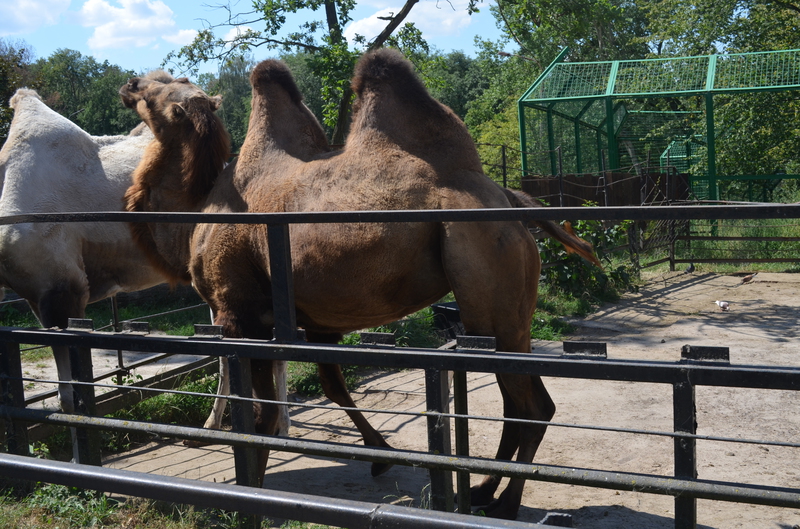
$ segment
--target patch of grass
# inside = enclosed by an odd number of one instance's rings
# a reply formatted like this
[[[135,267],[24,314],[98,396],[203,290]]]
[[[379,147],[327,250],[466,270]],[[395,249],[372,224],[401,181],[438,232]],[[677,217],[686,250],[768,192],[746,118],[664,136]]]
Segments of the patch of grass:
[[[438,335],[435,330],[433,321],[434,317],[433,310],[429,307],[425,307],[419,311],[395,322],[372,329],[374,332],[381,332],[394,333],[397,347],[412,347],[433,348],[441,346],[444,342]]]
[[[568,334],[575,330],[573,326],[561,320],[557,317],[540,311],[536,311],[533,316],[531,328],[531,338],[537,340],[558,341],[563,339],[564,334]]]
[[[113,413],[108,417],[130,420],[160,423],[165,424],[178,424],[184,426],[199,426],[203,424],[210,413],[214,401],[211,397],[177,394],[163,393],[143,401],[130,408]],[[103,449],[108,452],[118,452],[128,450],[133,444],[150,441],[150,437],[143,433],[138,434],[109,431],[104,430],[102,438]],[[210,375],[197,378],[186,382],[179,387],[180,391],[211,394],[216,394],[218,383],[218,375]]]
[[[56,524],[56,520],[60,520],[69,527],[99,527],[108,526],[117,511],[117,503],[108,499],[104,494],[60,485],[47,484],[34,490],[27,503],[32,511],[38,511],[46,525]]]
[[[239,514],[217,509],[201,509],[191,506],[134,498],[122,501],[113,499],[101,493],[53,484],[38,484],[28,495],[9,489],[0,498],[0,528],[35,529],[46,527],[67,528],[79,527],[145,529],[235,529],[239,527]],[[329,526],[293,521],[282,523],[280,529],[330,529]],[[265,518],[260,526],[264,529],[277,526]]]
[[[301,362],[289,362],[287,369],[287,387],[289,392],[296,392],[302,395],[309,396],[318,396],[323,394],[323,391],[316,364]],[[341,367],[347,388],[351,391],[359,385],[361,379],[358,366],[342,365]]]

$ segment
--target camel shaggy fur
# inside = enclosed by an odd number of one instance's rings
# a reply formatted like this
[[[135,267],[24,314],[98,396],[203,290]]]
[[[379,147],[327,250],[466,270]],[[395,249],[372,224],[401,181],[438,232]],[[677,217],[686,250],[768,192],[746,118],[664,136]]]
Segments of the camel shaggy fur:
[[[28,213],[77,212],[121,210],[123,194],[131,182],[131,176],[153,136],[143,123],[127,136],[91,136],[73,123],[46,106],[35,91],[21,88],[9,101],[14,113],[8,137],[0,152],[0,216]],[[86,304],[112,296],[118,292],[144,289],[165,282],[164,276],[153,267],[132,240],[129,229],[122,223],[31,223],[0,226],[0,286],[10,288],[27,301],[43,326],[66,328],[69,318],[84,318]],[[59,380],[71,380],[67,347],[53,347]],[[62,410],[73,411],[72,397],[67,385],[59,385],[59,396]]]
[[[419,209],[509,208],[513,197],[485,176],[468,130],[452,112],[429,95],[406,60],[396,51],[378,50],[359,60],[352,85],[357,98],[350,135],[342,152],[330,152],[321,127],[305,105],[288,69],[278,61],[263,61],[252,71],[253,101],[248,133],[237,161],[221,172],[228,144],[220,121],[214,113],[219,103],[183,78],[170,83],[134,78],[119,91],[125,104],[135,109],[156,134],[126,196],[128,211],[258,212]],[[496,337],[498,351],[530,352],[530,328],[541,265],[535,241],[521,222],[433,222],[429,223],[297,224],[289,228],[297,321],[311,342],[336,343],[346,332],[385,324],[421,309],[453,290],[467,334]],[[157,266],[177,280],[191,280],[212,308],[226,336],[271,339],[273,319],[266,225],[133,224],[133,235]],[[496,377],[504,400],[505,417],[549,421],[556,409],[538,376],[500,374]],[[337,365],[319,364],[324,394],[347,410],[368,446],[390,446],[355,408]],[[525,480],[513,478],[498,499],[492,499],[501,479],[490,475],[472,490],[472,505],[486,505],[487,515],[514,519],[520,504]],[[504,423],[497,459],[531,462],[547,427],[542,424]],[[275,401],[271,361],[252,361],[254,397]],[[256,405],[256,431],[270,436],[276,432],[276,405]],[[550,224],[571,248],[594,260],[590,245]],[[390,465],[373,463],[373,476],[386,471]],[[259,471],[263,477],[269,455],[262,451]]]

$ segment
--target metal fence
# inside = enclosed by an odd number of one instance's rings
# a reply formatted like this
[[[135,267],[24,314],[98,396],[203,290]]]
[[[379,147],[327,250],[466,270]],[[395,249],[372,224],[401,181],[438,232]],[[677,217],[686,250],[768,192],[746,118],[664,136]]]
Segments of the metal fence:
[[[697,479],[696,440],[771,444],[798,449],[796,440],[775,441],[734,439],[696,435],[695,387],[713,386],[800,390],[800,368],[729,365],[724,348],[685,348],[680,363],[606,360],[600,343],[589,351],[583,343],[577,350],[565,344],[565,356],[499,353],[482,341],[478,349],[459,346],[453,351],[368,346],[333,346],[298,342],[293,306],[288,225],[295,222],[388,222],[483,221],[574,218],[602,220],[638,219],[679,220],[687,217],[713,219],[746,218],[800,218],[800,205],[771,205],[767,206],[719,207],[536,208],[530,209],[248,214],[134,214],[118,213],[23,215],[1,219],[1,223],[24,222],[84,222],[88,220],[118,221],[259,223],[268,225],[275,322],[275,340],[267,341],[152,336],[134,333],[96,332],[74,329],[62,331],[0,328],[0,379],[6,450],[11,454],[28,454],[27,423],[40,422],[74,427],[74,468],[48,462],[33,462],[8,455],[0,457],[4,476],[76,485],[150,497],[151,491],[171,489],[158,498],[184,503],[213,505],[207,497],[229,493],[213,486],[145,475],[130,476],[104,469],[85,469],[82,464],[100,465],[97,430],[148,431],[179,438],[233,445],[238,485],[259,486],[252,472],[258,447],[333,457],[427,467],[431,474],[432,506],[444,513],[402,512],[371,506],[375,518],[363,515],[369,504],[348,508],[339,500],[332,503],[317,497],[294,498],[300,507],[290,514],[293,519],[351,527],[397,527],[395,515],[406,517],[402,527],[521,527],[509,522],[456,517],[445,512],[452,511],[452,473],[456,472],[460,499],[466,497],[463,477],[472,472],[675,496],[675,527],[695,527],[697,498],[800,508],[800,489],[728,483]],[[674,429],[668,432],[621,430],[630,433],[674,438],[675,476],[636,474],[595,469],[501,462],[471,457],[466,449],[450,454],[449,420],[454,420],[456,438],[464,434],[471,419],[463,405],[453,414],[448,411],[446,371],[532,374],[540,376],[627,381],[666,384],[673,388]],[[418,368],[426,370],[427,402],[425,415],[429,428],[429,452],[390,450],[253,435],[252,400],[249,396],[249,361],[253,358],[333,363],[400,368]],[[96,413],[90,348],[97,348],[227,357],[232,368],[232,433],[102,418]],[[21,343],[69,346],[72,361],[78,416],[26,408],[19,349]],[[274,491],[242,492],[241,501],[224,504],[254,515],[285,516],[277,505],[286,500]],[[463,384],[456,384],[455,402],[464,401]],[[141,484],[131,489],[130,480]],[[459,502],[461,511],[470,508]]]

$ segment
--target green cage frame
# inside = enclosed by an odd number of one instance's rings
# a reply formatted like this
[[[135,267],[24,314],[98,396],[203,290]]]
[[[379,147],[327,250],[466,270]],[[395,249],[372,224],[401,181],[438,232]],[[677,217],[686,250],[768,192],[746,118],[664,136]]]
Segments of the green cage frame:
[[[778,177],[774,175],[717,175],[714,111],[714,97],[721,94],[800,90],[800,50],[792,50],[651,59],[575,63],[565,62],[570,48],[565,48],[518,100],[519,128],[523,177],[529,174],[528,125],[531,111],[544,112],[550,170],[552,175],[559,174],[554,123],[555,119],[571,121],[576,173],[620,169],[620,145],[624,138],[625,123],[645,116],[628,110],[625,101],[655,98],[700,97],[704,100],[705,133],[702,142],[707,151],[707,169],[704,175],[693,175],[692,179],[700,188],[707,189],[707,199],[718,199],[717,183],[719,179],[749,179]],[[678,156],[677,144],[683,141],[687,154],[691,152],[692,137],[665,139],[665,149],[673,148]],[[586,132],[594,135],[594,145],[586,145]],[[779,178],[800,178],[800,175],[781,174]],[[608,154],[608,167],[604,167],[603,150]],[[594,164],[585,160],[592,156]]]

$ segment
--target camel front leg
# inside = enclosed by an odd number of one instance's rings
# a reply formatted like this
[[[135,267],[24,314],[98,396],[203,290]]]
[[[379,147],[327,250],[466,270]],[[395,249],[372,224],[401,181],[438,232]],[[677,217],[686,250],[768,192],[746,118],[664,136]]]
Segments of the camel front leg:
[[[56,364],[59,381],[69,381],[72,379],[70,359],[68,347],[64,346],[53,346],[52,348]],[[58,396],[61,409],[64,413],[74,413],[75,410],[72,385],[67,382],[58,384]]]
[[[274,376],[277,393],[277,400],[284,402],[288,402],[287,384],[287,361],[274,361]],[[291,423],[288,406],[286,405],[279,406],[277,430],[275,435],[287,437],[289,434],[289,430]]]
[[[223,415],[227,404],[227,399],[223,398],[230,395],[230,377],[228,361],[226,357],[219,357],[219,363],[220,375],[218,387],[217,396],[214,401],[210,415],[204,424],[204,428],[211,429],[221,429]]]
[[[352,408],[356,407],[347,389],[340,367],[335,364],[317,364],[324,393],[330,400],[343,407]],[[347,413],[361,434],[366,446],[391,448],[380,433],[374,429],[360,411],[348,409]],[[391,468],[393,464],[373,462],[371,469],[371,473],[373,477],[381,475]]]

